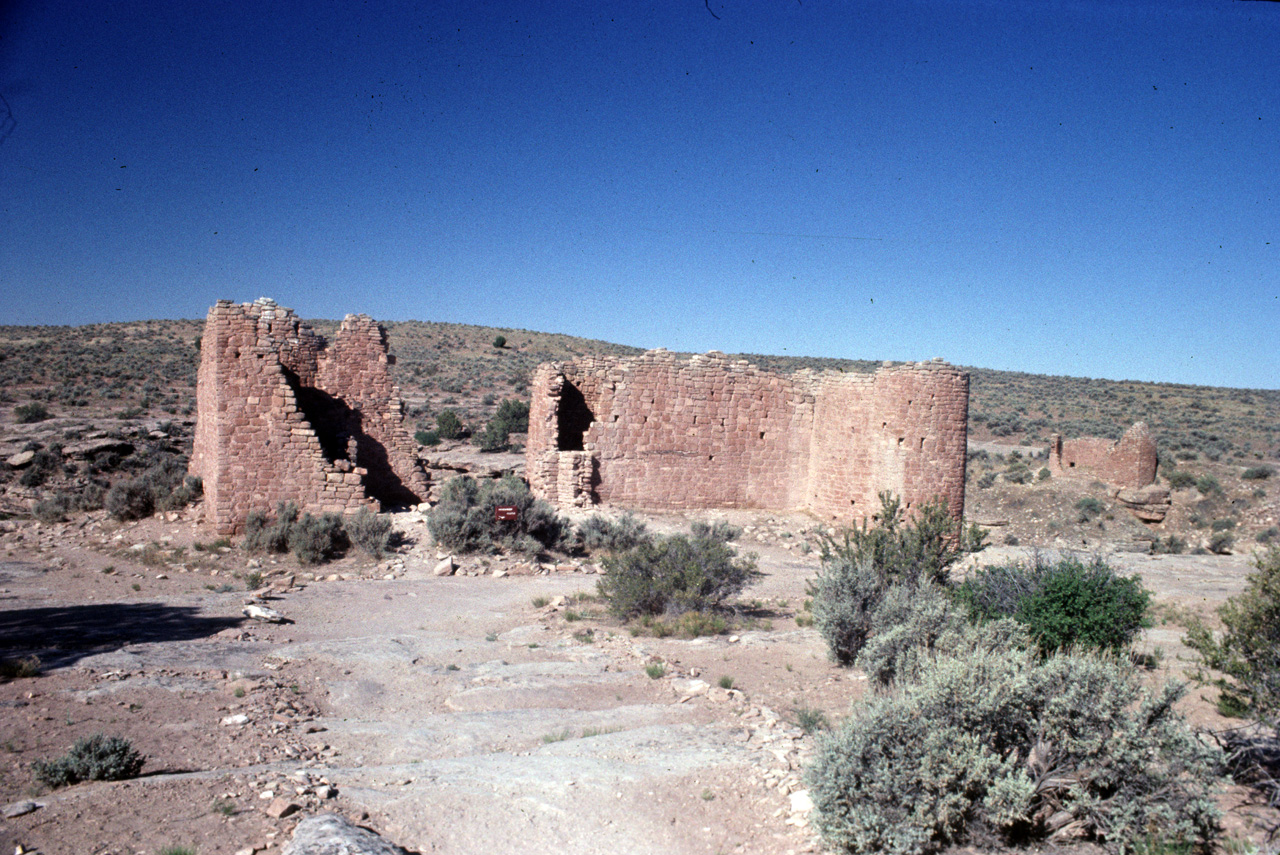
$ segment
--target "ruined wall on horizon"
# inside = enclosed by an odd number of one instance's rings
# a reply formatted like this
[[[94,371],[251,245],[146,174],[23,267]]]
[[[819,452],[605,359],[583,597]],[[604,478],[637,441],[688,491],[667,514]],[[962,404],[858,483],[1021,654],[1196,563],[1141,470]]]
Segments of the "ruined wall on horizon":
[[[1137,422],[1117,441],[1092,437],[1065,440],[1055,433],[1050,437],[1048,467],[1054,477],[1078,476],[1098,479],[1118,488],[1140,488],[1155,482],[1158,460],[1157,447],[1145,423]]]
[[[851,523],[879,509],[878,490],[892,490],[910,508],[940,495],[958,520],[963,512],[967,427],[968,375],[940,361],[882,368],[872,375],[801,371],[785,377],[715,352],[686,359],[659,349],[631,359],[590,357],[538,367],[533,377],[526,473],[534,493],[561,505],[585,506],[597,503],[653,509],[752,508],[808,510],[828,519]]]
[[[220,534],[239,534],[250,510],[273,512],[278,501],[294,501],[302,511],[349,513],[362,508],[417,503],[426,498],[427,478],[416,457],[416,447],[404,426],[399,395],[387,371],[389,361],[384,330],[367,316],[350,315],[343,321],[332,347],[286,309],[265,298],[246,305],[220,299],[207,316],[197,383],[197,421],[190,473],[203,478],[205,521]]]

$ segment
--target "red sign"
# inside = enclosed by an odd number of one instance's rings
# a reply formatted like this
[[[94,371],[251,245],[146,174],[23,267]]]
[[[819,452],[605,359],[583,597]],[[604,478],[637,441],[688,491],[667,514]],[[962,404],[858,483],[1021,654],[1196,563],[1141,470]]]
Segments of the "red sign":
[[[514,521],[518,519],[518,508],[514,506],[496,506],[494,517],[495,521]]]

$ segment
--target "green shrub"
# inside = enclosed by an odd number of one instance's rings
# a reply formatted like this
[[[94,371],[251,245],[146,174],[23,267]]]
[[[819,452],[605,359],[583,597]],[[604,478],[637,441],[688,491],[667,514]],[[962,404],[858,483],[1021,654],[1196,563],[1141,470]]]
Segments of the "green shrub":
[[[441,440],[439,432],[434,430],[417,430],[414,435],[415,441],[424,446],[435,446],[439,444]]]
[[[136,777],[144,766],[145,758],[132,748],[131,744],[123,738],[96,734],[90,737],[77,740],[65,756],[47,761],[36,761],[32,767],[38,781],[52,789],[89,780],[122,780]]]
[[[1270,478],[1274,471],[1273,467],[1265,466],[1252,467],[1245,469],[1241,476],[1245,480],[1264,480]]]
[[[155,510],[155,500],[151,485],[143,478],[131,478],[116,482],[105,495],[104,506],[111,517],[120,521],[141,519],[151,516]]]
[[[37,656],[32,655],[21,659],[0,659],[0,680],[6,681],[19,678],[28,678],[38,676],[42,673],[42,664]]]
[[[1174,535],[1169,535],[1165,538],[1155,540],[1153,544],[1153,552],[1157,554],[1182,554],[1186,549],[1186,541],[1183,539]]]
[[[1051,475],[1051,472],[1048,467],[1042,467],[1037,474],[1037,480],[1042,482],[1050,479]]]
[[[1118,659],[1058,653],[1044,660],[1009,637],[974,637],[970,645],[930,660],[914,679],[856,706],[837,732],[820,738],[816,758],[805,775],[816,809],[811,819],[829,847],[839,851],[901,855],[934,852],[981,832],[1011,841],[1045,837],[1069,824],[1117,852],[1133,852],[1154,828],[1175,839],[1206,847],[1218,834],[1218,813],[1212,799],[1220,753],[1196,736],[1173,709],[1182,689],[1172,685],[1153,695],[1144,695],[1132,668]]]
[[[1234,535],[1226,531],[1219,531],[1211,536],[1208,548],[1209,551],[1215,554],[1229,554],[1234,544]]]
[[[65,472],[61,446],[55,445],[47,449],[38,450],[19,478],[19,483],[25,487],[38,487],[46,483],[50,478]]]
[[[438,436],[442,439],[458,439],[463,435],[464,429],[461,420],[453,410],[446,409],[437,415],[436,419]]]
[[[307,512],[289,529],[288,540],[289,548],[301,564],[308,565],[320,564],[334,557],[343,551],[348,543],[341,517],[333,513],[326,513],[316,517]]]
[[[1094,497],[1084,497],[1077,501],[1074,508],[1079,512],[1078,521],[1082,523],[1088,522],[1091,518],[1102,514],[1105,509],[1104,504],[1098,499]]]
[[[739,593],[758,575],[753,555],[739,560],[734,549],[721,537],[705,532],[689,536],[675,535],[641,543],[628,551],[605,556],[602,562],[607,574],[598,582],[598,591],[608,602],[609,610],[618,617],[628,619],[644,615],[678,615],[688,612],[702,612],[720,607],[726,599]]]
[[[300,517],[297,505],[293,502],[279,502],[276,517],[273,521],[262,510],[251,511],[246,518],[245,535],[241,545],[248,551],[278,553],[293,552],[301,564],[318,564],[336,556],[350,544],[341,517],[330,512],[318,517],[308,513]]]
[[[993,471],[987,471],[978,479],[978,487],[981,489],[988,489],[996,483],[998,475]]]
[[[25,424],[39,422],[51,418],[51,414],[44,404],[35,401],[14,407],[13,412],[15,422],[19,424]]]
[[[1010,483],[1021,484],[1029,483],[1033,478],[1033,474],[1027,463],[1021,460],[1016,460],[1007,467],[1004,473],[1005,480]]]
[[[388,517],[373,512],[368,508],[362,508],[355,514],[346,518],[344,525],[349,540],[363,551],[375,558],[381,558],[388,550],[392,537],[392,524]]]
[[[1163,474],[1171,489],[1176,490],[1189,488],[1196,485],[1196,477],[1192,474],[1184,470],[1170,470]]]
[[[34,517],[43,522],[61,522],[66,520],[68,513],[72,510],[73,504],[71,497],[63,493],[57,493],[50,497],[37,502],[33,509]]]
[[[978,570],[959,587],[957,595],[975,619],[1013,618],[1025,626],[1042,651],[1049,652],[1071,647],[1119,651],[1129,646],[1148,622],[1147,614],[1151,593],[1143,587],[1138,576],[1122,577],[1098,558],[1086,565],[1076,558],[1065,558],[1053,564],[1038,558],[1033,563],[995,566]]]
[[[652,540],[652,536],[648,531],[646,525],[631,513],[626,513],[616,521],[611,520],[598,514],[591,516],[578,527],[578,537],[584,549],[589,552],[622,552]]]
[[[960,551],[964,553],[977,553],[989,546],[988,539],[990,531],[975,523],[971,523],[961,531]]]
[[[1196,489],[1203,495],[1221,494],[1222,490],[1219,482],[1213,475],[1205,473],[1196,478],[1195,483]]]
[[[505,348],[507,341],[504,336],[498,334],[493,341],[493,347],[497,349],[501,349]]]
[[[1215,519],[1211,524],[1211,530],[1215,532],[1228,531],[1236,528],[1236,520],[1229,518]]]
[[[1255,717],[1280,727],[1280,547],[1273,547],[1253,560],[1256,571],[1248,576],[1244,591],[1227,602],[1217,611],[1225,629],[1218,641],[1201,622],[1195,621],[1189,628],[1185,642],[1199,652],[1208,666],[1225,674],[1230,679],[1223,693],[1236,696]]]
[[[1258,534],[1255,539],[1258,543],[1267,544],[1280,537],[1280,528],[1271,526]]]
[[[533,554],[543,550],[562,550],[568,544],[571,527],[566,519],[556,514],[550,505],[533,497],[526,484],[514,476],[509,475],[497,480],[488,480],[481,484],[468,476],[451,479],[442,487],[440,500],[429,516],[428,528],[436,542],[445,548],[461,552],[490,552],[502,549]],[[497,506],[515,506],[517,518],[511,521],[494,519]]]
[[[846,665],[853,663],[872,632],[876,612],[892,586],[903,584],[910,592],[926,583],[943,584],[947,578],[948,568],[960,555],[954,542],[956,525],[941,500],[925,504],[915,519],[909,522],[903,520],[899,500],[883,492],[880,496],[882,506],[874,526],[862,525],[845,531],[842,544],[830,539],[823,544],[822,567],[812,587],[814,621],[835,660]]]

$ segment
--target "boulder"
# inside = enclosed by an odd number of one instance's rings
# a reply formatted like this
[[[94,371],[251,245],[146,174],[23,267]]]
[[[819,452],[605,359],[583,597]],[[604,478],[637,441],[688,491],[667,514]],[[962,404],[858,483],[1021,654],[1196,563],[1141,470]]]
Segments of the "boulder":
[[[1149,523],[1158,523],[1163,521],[1171,506],[1170,490],[1155,483],[1139,488],[1120,488],[1114,496],[1122,504],[1139,520]]]
[[[35,452],[31,450],[27,450],[15,454],[6,459],[6,463],[13,468],[21,468],[30,464],[34,458]]]
[[[295,829],[292,841],[283,848],[282,855],[408,855],[404,849],[393,845],[375,833],[355,825],[341,816],[333,814],[323,814],[303,819]]]

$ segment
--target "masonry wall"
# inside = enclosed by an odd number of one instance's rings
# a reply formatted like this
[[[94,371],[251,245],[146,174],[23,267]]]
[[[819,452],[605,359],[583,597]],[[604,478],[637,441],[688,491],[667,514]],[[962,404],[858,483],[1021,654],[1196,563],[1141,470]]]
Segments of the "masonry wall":
[[[609,504],[659,509],[723,507],[740,508],[806,509],[833,520],[852,521],[878,510],[878,490],[890,489],[912,505],[942,495],[957,519],[963,511],[968,376],[947,365],[932,363],[885,368],[873,375],[799,372],[784,377],[714,352],[685,360],[665,351],[652,351],[634,359],[585,357],[571,362],[541,365],[534,374],[526,473],[534,493],[563,505]]]
[[[1137,422],[1117,441],[1091,437],[1065,440],[1055,433],[1050,439],[1048,467],[1054,477],[1080,476],[1102,480],[1115,487],[1141,488],[1155,481],[1158,462],[1157,447],[1145,423]]]
[[[202,343],[197,388],[197,422],[190,473],[203,478],[205,521],[221,534],[239,533],[252,509],[272,511],[279,501],[294,501],[303,511],[348,513],[366,507],[422,501],[428,484],[402,419],[398,392],[389,378],[385,333],[366,316],[348,316],[343,322],[332,348],[289,310],[265,299],[247,305],[221,301],[209,311]]]

